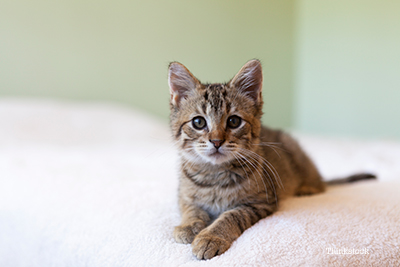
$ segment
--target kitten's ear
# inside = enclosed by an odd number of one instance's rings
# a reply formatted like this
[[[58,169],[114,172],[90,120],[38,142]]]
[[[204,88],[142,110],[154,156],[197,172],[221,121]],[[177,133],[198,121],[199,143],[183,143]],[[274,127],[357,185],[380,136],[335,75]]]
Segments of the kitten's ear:
[[[179,106],[181,100],[185,98],[195,90],[200,83],[196,77],[182,64],[177,62],[172,62],[169,66],[169,74],[168,79],[170,90],[171,99],[171,103],[175,106]]]
[[[229,85],[234,86],[238,90],[242,92],[252,98],[256,103],[261,99],[262,83],[263,80],[261,64],[259,60],[254,59],[246,63],[229,83]]]

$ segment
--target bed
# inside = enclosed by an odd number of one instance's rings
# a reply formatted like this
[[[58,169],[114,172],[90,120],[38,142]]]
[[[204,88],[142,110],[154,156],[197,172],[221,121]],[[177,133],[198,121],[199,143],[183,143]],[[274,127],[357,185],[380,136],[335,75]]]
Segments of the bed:
[[[102,102],[85,102],[42,99],[1,98],[0,103],[0,266],[189,266],[400,266],[400,252],[400,143],[393,140],[362,140],[314,136],[299,134],[295,135],[312,157],[327,180],[363,171],[376,173],[379,180],[329,187],[325,194],[293,198],[282,201],[278,212],[260,221],[241,235],[226,253],[206,261],[199,261],[192,255],[190,245],[177,244],[172,237],[173,228],[180,222],[177,200],[177,160],[176,151],[171,142],[167,123],[130,107]]]

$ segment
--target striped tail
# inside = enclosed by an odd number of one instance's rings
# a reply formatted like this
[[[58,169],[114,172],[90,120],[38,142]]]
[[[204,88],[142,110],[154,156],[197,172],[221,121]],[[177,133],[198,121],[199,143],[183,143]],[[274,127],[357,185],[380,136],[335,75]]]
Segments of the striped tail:
[[[359,173],[361,174],[356,174],[343,178],[334,179],[326,182],[327,185],[335,185],[351,183],[363,180],[373,180],[377,179],[376,175],[368,173]]]

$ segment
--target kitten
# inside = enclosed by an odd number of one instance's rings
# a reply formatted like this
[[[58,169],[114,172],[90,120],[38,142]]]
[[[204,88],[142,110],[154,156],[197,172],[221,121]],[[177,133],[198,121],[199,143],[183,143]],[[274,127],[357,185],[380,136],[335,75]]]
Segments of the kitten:
[[[170,108],[171,112],[170,117],[172,133],[179,148],[181,162],[179,192],[179,204],[182,215],[182,223],[174,229],[174,239],[180,243],[191,243],[194,255],[199,259],[210,259],[225,252],[240,235],[259,220],[272,214],[277,209],[279,200],[289,196],[322,193],[325,189],[325,185],[316,167],[294,139],[284,132],[263,127],[261,121],[263,103],[262,94],[262,68],[259,60],[251,60],[244,65],[230,82],[223,84],[203,84],[184,66],[176,61],[169,65]],[[351,176],[352,180],[371,178],[366,175]]]

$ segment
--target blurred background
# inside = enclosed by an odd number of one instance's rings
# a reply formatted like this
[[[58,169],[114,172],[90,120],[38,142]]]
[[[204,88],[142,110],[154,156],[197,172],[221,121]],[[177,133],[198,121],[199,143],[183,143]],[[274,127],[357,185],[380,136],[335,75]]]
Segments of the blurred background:
[[[264,124],[307,133],[372,138],[400,138],[400,1],[392,0],[338,0],[334,1],[304,0],[193,1],[187,0],[156,1],[118,0],[113,1],[71,0],[45,1],[1,0],[0,5],[0,97],[49,98],[116,102],[142,109],[167,121],[169,113],[169,94],[167,82],[167,67],[170,61],[181,61],[203,82],[227,82],[248,59],[257,58],[262,61],[264,69]]]

